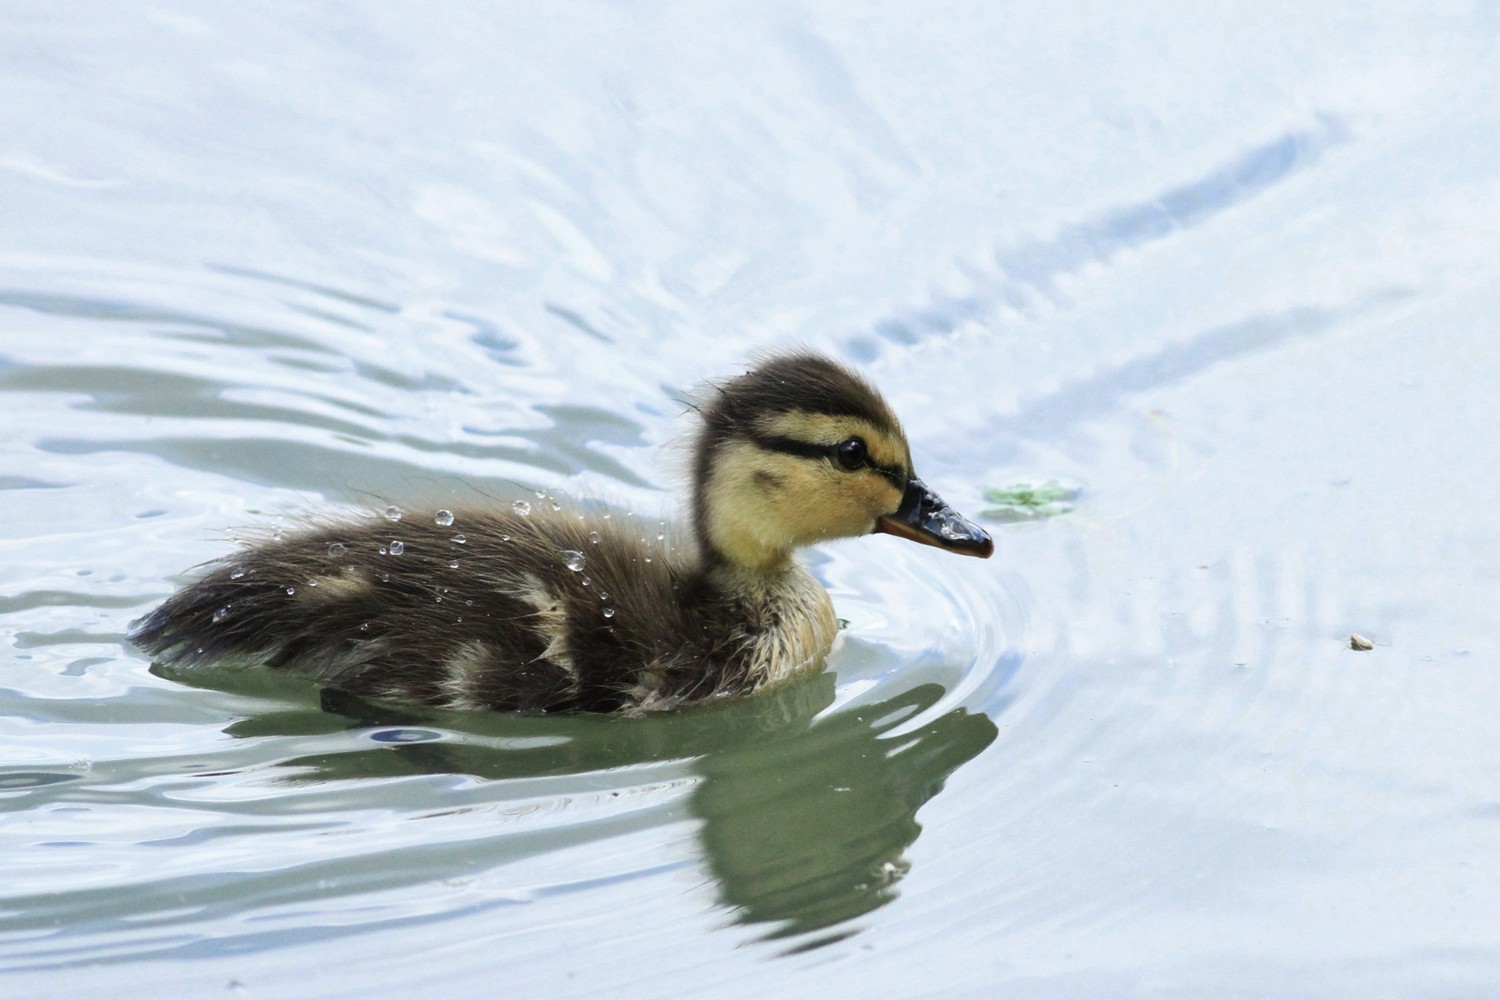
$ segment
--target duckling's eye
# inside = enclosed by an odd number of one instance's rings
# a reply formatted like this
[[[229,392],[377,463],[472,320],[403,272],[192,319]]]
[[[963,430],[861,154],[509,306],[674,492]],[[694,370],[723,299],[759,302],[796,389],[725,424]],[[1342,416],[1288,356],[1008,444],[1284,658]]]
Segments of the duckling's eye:
[[[852,437],[841,442],[835,446],[835,454],[840,465],[845,469],[851,471],[857,470],[868,465],[869,457],[867,447],[864,441],[858,437]]]

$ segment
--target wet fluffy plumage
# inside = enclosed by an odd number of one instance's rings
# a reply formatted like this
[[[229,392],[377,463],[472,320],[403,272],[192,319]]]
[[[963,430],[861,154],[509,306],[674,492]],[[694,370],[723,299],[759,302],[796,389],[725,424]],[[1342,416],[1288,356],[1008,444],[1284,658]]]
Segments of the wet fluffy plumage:
[[[379,516],[309,527],[219,561],[139,623],[133,641],[165,661],[186,666],[239,657],[298,672],[353,694],[454,707],[525,711],[655,709],[721,695],[745,694],[818,667],[837,631],[831,603],[820,585],[790,557],[794,548],[817,540],[882,530],[973,554],[988,555],[989,538],[936,501],[914,477],[901,428],[878,393],[851,372],[820,356],[781,356],[717,388],[704,407],[693,488],[695,551],[643,541],[628,517],[580,518],[576,512],[456,511],[451,526],[419,514],[392,524]],[[937,525],[915,495],[936,503],[950,520]],[[971,531],[965,542],[952,532],[953,523]]]

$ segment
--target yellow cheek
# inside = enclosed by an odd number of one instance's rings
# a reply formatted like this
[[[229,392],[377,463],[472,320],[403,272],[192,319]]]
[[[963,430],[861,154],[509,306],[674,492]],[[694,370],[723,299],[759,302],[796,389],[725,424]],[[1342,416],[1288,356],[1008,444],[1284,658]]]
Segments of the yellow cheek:
[[[815,465],[812,473],[804,482],[792,482],[777,497],[779,512],[786,522],[795,526],[796,545],[828,539],[866,534],[872,530],[877,517],[895,510],[902,496],[884,477],[869,471],[848,472]]]
[[[887,478],[870,470],[846,471],[823,462],[768,452],[743,442],[727,445],[719,457],[706,494],[706,531],[712,544],[733,562],[746,566],[767,567],[783,563],[791,549],[815,542],[870,533],[876,518],[898,508],[902,494]]]

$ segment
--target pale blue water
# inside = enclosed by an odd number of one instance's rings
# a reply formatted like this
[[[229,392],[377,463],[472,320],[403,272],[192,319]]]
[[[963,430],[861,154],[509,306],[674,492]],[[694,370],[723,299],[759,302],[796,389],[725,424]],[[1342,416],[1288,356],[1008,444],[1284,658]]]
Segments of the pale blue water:
[[[0,773],[0,990],[15,996],[697,995],[824,996],[1488,996],[1500,991],[1500,519],[1500,97],[1500,9],[1493,2],[1367,7],[1116,5],[250,5],[17,3],[0,20]],[[850,625],[825,677],[779,696],[705,713],[631,721],[324,711],[315,689],[266,675],[159,676],[122,636],[194,564],[228,551],[225,529],[388,498],[443,506],[546,489],[628,505],[650,531],[675,510],[688,389],[791,342],[859,363],[903,415],[922,476],[962,511],[983,510],[985,489],[1054,478],[1081,490],[1070,514],[996,528],[997,557],[967,561],[881,537],[827,546],[808,555]]]

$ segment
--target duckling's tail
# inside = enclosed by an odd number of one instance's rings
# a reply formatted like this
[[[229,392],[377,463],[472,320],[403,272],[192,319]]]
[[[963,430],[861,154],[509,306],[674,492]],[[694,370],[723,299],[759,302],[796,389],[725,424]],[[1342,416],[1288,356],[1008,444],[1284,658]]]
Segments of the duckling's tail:
[[[179,591],[148,614],[131,624],[128,637],[132,644],[159,662],[175,666],[197,666],[236,656],[268,656],[276,651],[276,643],[268,646],[264,637],[254,640],[246,633],[247,616],[235,613],[246,592],[230,578],[231,570],[222,567],[199,581]]]

